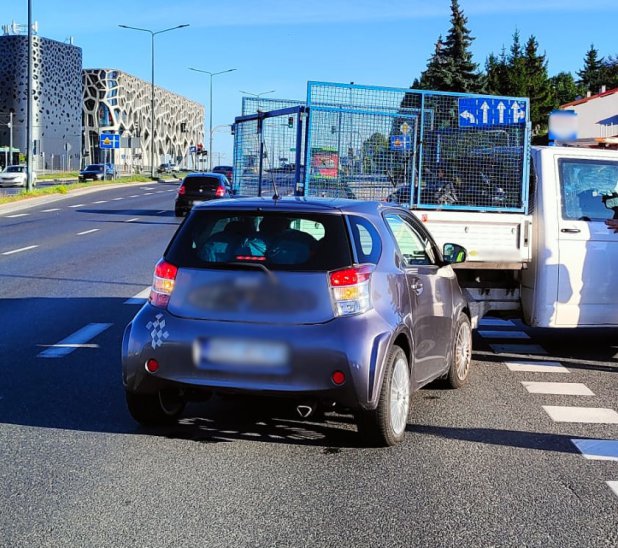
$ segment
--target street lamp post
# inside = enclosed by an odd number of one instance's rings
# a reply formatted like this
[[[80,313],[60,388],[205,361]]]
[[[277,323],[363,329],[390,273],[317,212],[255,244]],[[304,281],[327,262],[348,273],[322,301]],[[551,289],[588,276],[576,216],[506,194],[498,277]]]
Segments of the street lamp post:
[[[222,74],[238,70],[234,68],[221,71],[215,73],[208,71],[189,67],[189,69],[198,72],[207,74],[210,76],[209,113],[209,170],[212,170],[213,144],[212,122],[213,110],[213,77]]]
[[[151,124],[150,149],[151,179],[155,177],[154,155],[155,137],[155,54],[155,42],[154,40],[156,35],[182,28],[188,27],[189,23],[176,26],[158,31],[124,25],[119,25],[119,27],[127,29],[140,31],[149,33],[151,36]]]
[[[258,105],[257,109],[259,110],[260,106],[260,104],[259,100],[262,95],[270,94],[271,93],[275,93],[276,90],[271,90],[259,93],[254,93],[246,91],[240,90],[239,91],[244,94],[255,97],[258,99]]]

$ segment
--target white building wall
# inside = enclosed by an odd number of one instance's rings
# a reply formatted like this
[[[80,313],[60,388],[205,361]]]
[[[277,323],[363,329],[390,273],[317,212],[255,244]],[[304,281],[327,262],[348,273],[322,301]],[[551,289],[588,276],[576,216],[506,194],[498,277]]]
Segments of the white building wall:
[[[582,139],[600,137],[608,137],[618,135],[618,91],[607,96],[594,98],[580,104],[566,107],[566,109],[576,111],[578,120],[578,138]]]

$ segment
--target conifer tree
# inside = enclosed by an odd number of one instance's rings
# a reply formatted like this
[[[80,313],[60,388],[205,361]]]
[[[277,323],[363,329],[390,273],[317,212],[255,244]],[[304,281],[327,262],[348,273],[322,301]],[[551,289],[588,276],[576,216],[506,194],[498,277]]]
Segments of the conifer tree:
[[[586,53],[584,60],[584,66],[582,70],[577,72],[579,78],[578,82],[586,91],[590,91],[594,94],[598,92],[600,88],[604,83],[604,59],[599,57],[597,49],[591,44],[590,48]]]
[[[486,62],[486,81],[485,90],[487,93],[499,95],[507,95],[509,92],[509,67],[504,46],[499,57],[492,53],[489,56]]]
[[[550,78],[550,84],[553,88],[554,102],[554,107],[556,108],[577,99],[577,97],[582,95],[582,89],[577,85],[573,76],[570,72],[561,72]]]
[[[524,53],[523,62],[525,70],[525,83],[524,96],[530,97],[530,118],[534,128],[543,127],[547,125],[548,121],[548,116],[554,105],[553,91],[548,77],[546,55],[538,53],[538,42],[534,36],[530,36],[526,44]]]
[[[451,61],[446,55],[442,35],[440,35],[436,43],[433,55],[428,61],[427,68],[421,75],[420,79],[415,81],[413,87],[418,89],[441,90],[448,90],[452,84],[452,71],[453,69]]]
[[[444,53],[448,61],[447,69],[449,73],[450,81],[444,81],[445,89],[449,91],[466,92],[479,92],[483,87],[483,77],[478,71],[478,65],[472,61],[472,54],[469,49],[474,39],[467,27],[467,19],[459,5],[458,0],[451,0],[451,27],[444,42]]]

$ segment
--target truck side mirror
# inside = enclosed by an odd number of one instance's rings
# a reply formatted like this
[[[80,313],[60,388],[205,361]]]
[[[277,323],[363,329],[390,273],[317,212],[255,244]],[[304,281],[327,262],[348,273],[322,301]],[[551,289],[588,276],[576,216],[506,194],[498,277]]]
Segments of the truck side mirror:
[[[466,261],[467,257],[467,252],[465,248],[457,244],[451,243],[445,243],[443,246],[443,250],[442,252],[444,260],[448,264],[453,264],[462,263]]]

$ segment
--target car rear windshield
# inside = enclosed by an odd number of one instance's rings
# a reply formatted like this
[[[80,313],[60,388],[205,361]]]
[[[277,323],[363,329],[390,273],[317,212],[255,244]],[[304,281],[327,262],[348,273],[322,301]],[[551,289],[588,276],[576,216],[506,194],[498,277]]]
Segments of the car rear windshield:
[[[206,209],[195,211],[181,227],[167,249],[165,259],[179,267],[199,268],[235,266],[239,263],[248,263],[262,265],[269,269],[293,271],[328,271],[351,265],[352,259],[350,246],[343,217],[337,214],[282,212],[230,211],[215,211]]]
[[[88,165],[85,171],[103,171],[103,165],[93,164],[95,165]]]
[[[211,191],[215,191],[219,187],[221,183],[221,179],[217,177],[201,176],[191,177],[186,178],[183,184],[187,192]]]

